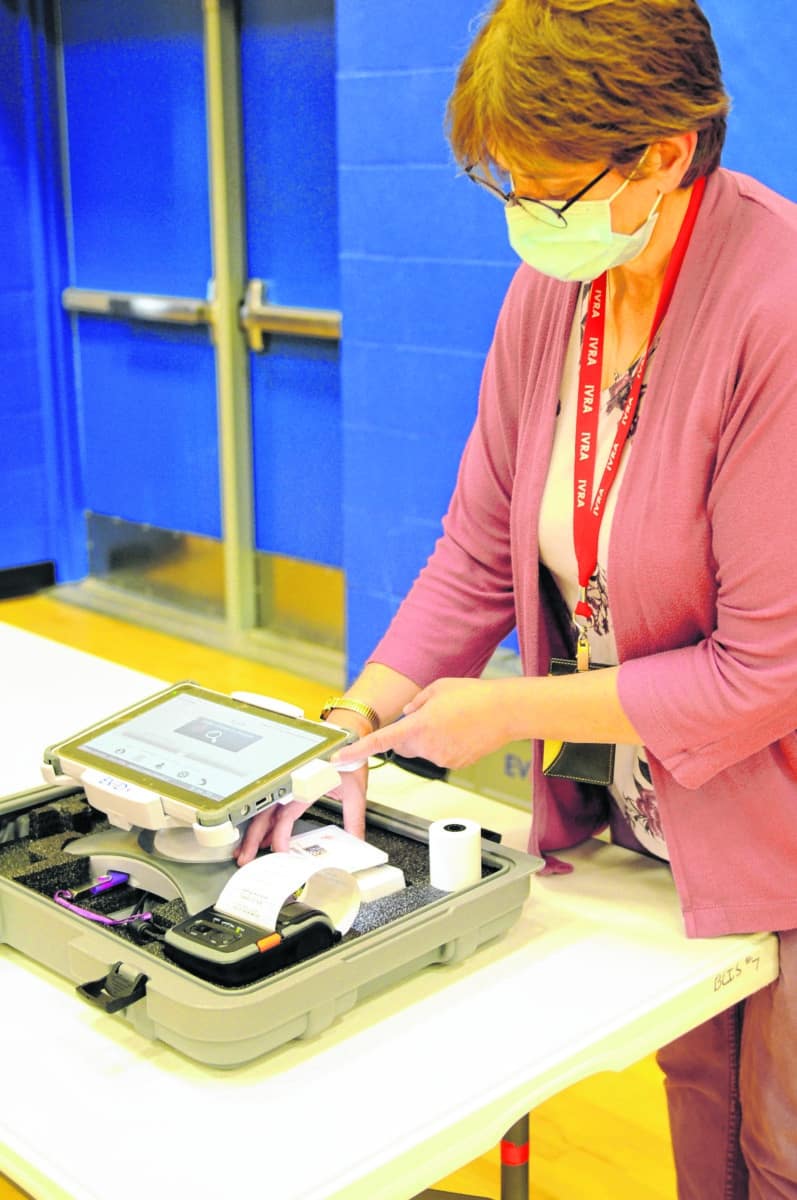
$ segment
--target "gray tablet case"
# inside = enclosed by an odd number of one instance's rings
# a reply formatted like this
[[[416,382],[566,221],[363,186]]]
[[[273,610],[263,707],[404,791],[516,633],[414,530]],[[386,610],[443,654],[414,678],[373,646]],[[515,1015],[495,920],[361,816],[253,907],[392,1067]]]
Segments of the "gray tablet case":
[[[97,872],[97,864],[84,849],[109,830],[104,817],[88,805],[80,788],[43,787],[0,800],[0,940],[73,982],[83,998],[125,1019],[144,1037],[160,1040],[193,1059],[218,1068],[242,1065],[292,1040],[317,1035],[369,993],[387,987],[429,965],[462,961],[484,943],[505,933],[519,917],[528,895],[529,878],[543,862],[486,839],[482,841],[482,880],[455,894],[432,889],[428,873],[428,823],[382,806],[369,806],[366,839],[388,852],[390,863],[403,869],[407,885],[403,891],[363,905],[354,926],[339,943],[324,952],[249,985],[226,987],[198,977],[166,958],[162,942],[140,942],[127,926],[100,927],[55,904],[52,897],[58,889],[77,889]],[[190,915],[190,887],[174,899],[147,898],[147,905],[162,930]],[[310,825],[341,824],[340,805],[324,798],[305,814]],[[124,851],[146,862],[148,851],[145,836],[129,833]]]

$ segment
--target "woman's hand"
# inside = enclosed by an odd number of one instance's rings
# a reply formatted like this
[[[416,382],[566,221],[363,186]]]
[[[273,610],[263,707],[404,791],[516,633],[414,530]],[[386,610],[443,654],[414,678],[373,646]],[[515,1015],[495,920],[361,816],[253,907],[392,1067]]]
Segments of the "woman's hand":
[[[423,757],[442,767],[465,767],[511,740],[506,712],[505,680],[463,679],[440,679],[421,691],[405,706],[403,719],[384,727],[336,753],[331,762],[341,764],[392,749],[405,757]]]
[[[254,859],[260,849],[269,847],[276,851],[289,851],[294,824],[309,807],[309,803],[292,801],[284,805],[274,804],[250,820],[240,841],[233,854],[239,866],[243,866]],[[364,766],[357,770],[340,774],[341,784],[328,794],[341,801],[343,806],[344,828],[355,836],[365,838],[365,815],[368,768]],[[365,734],[370,727],[366,721],[361,721],[354,715],[347,712],[345,716],[353,718],[344,725],[344,714],[336,711],[334,724],[346,728],[357,734]]]
[[[282,851],[288,850],[294,824],[310,805],[302,802],[292,801],[284,805],[275,803],[251,819],[246,826],[242,839],[234,849],[233,855],[240,867],[254,859],[261,848],[270,847],[275,850]]]

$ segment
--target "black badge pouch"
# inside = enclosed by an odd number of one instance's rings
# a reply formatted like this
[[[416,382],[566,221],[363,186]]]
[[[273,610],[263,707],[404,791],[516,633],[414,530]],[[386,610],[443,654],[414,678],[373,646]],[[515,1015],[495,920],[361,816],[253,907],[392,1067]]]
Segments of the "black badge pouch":
[[[564,742],[545,740],[543,746],[543,772],[546,776],[605,786],[611,784],[614,778],[615,744]],[[607,664],[590,663],[589,658],[589,649],[586,635],[582,632],[579,637],[578,659],[553,658],[550,663],[549,674],[556,675],[575,673],[581,670],[602,670]]]

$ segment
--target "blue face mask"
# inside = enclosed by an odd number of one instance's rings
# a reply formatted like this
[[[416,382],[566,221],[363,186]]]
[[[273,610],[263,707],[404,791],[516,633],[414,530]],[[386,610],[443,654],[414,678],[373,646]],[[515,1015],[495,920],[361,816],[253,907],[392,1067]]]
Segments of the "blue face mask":
[[[644,224],[632,234],[613,232],[611,220],[611,204],[631,181],[625,180],[613,195],[605,200],[577,201],[567,208],[566,225],[545,223],[524,209],[522,205],[509,203],[505,208],[510,244],[523,261],[545,274],[563,281],[591,281],[611,269],[628,262],[643,252],[651,239],[658,217],[658,209],[663,196],[660,192]]]

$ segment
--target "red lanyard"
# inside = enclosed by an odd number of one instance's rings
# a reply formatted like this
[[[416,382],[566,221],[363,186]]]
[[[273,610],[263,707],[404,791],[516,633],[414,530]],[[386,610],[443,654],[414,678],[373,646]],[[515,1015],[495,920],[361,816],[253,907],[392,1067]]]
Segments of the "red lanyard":
[[[637,409],[650,349],[667,310],[686,252],[705,188],[705,177],[701,177],[694,185],[688,208],[668,263],[659,300],[645,349],[633,376],[631,387],[597,491],[593,494],[599,420],[607,286],[607,272],[591,284],[581,355],[575,440],[574,494],[573,531],[578,570],[579,599],[575,609],[576,616],[591,620],[594,613],[587,599],[587,587],[597,565],[598,538],[606,501],[617,475],[621,458]]]

